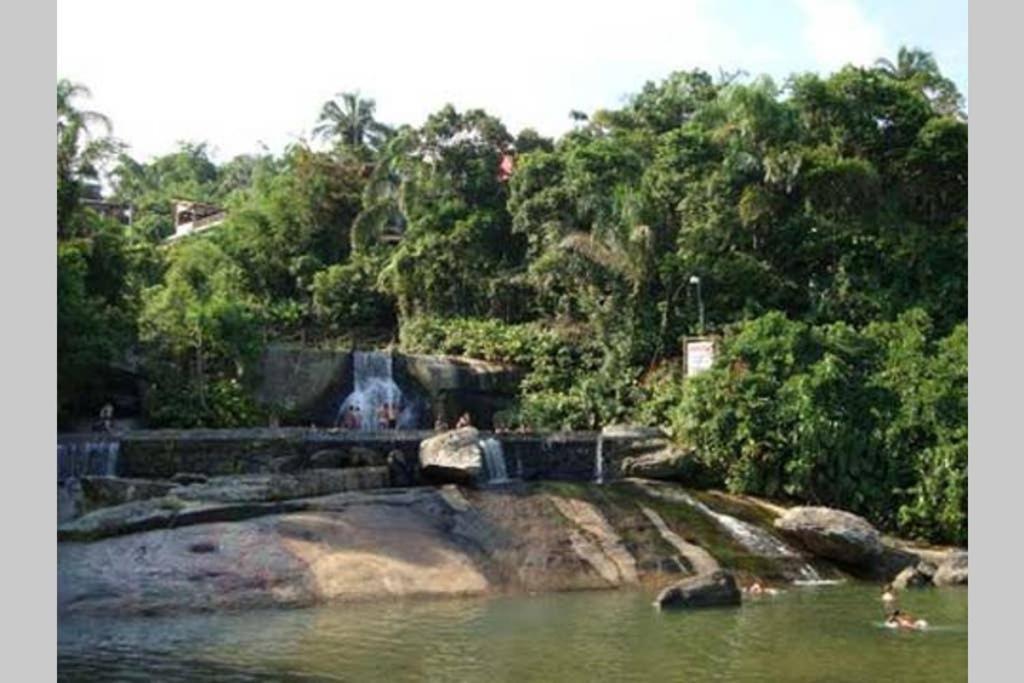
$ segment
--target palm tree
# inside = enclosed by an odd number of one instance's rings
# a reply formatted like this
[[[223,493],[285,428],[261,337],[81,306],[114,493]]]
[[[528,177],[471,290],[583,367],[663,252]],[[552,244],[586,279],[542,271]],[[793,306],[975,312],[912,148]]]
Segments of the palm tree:
[[[64,234],[68,219],[77,205],[83,180],[96,180],[99,174],[98,163],[116,150],[119,145],[110,136],[112,127],[108,118],[100,113],[77,108],[74,99],[91,96],[90,91],[84,85],[73,83],[66,79],[59,79],[57,85],[57,161],[58,183],[58,234]],[[90,128],[98,124],[103,128],[107,135],[97,137]]]
[[[336,138],[343,145],[354,148],[367,147],[375,151],[387,137],[391,129],[374,119],[375,103],[373,99],[363,99],[356,93],[339,93],[336,98],[325,103],[322,107],[317,126],[313,130],[314,135],[325,139]]]
[[[941,114],[963,117],[963,99],[953,82],[942,75],[932,53],[916,48],[908,48],[904,46],[899,49],[895,63],[883,57],[875,61],[875,68],[896,80],[909,83],[919,88],[931,103],[934,110]]]

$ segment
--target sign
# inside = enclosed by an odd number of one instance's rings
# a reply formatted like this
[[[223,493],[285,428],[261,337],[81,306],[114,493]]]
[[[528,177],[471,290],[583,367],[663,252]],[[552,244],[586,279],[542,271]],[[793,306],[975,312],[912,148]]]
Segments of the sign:
[[[715,354],[714,342],[710,340],[697,340],[687,342],[686,347],[686,372],[687,376],[693,376],[711,368],[713,363]]]

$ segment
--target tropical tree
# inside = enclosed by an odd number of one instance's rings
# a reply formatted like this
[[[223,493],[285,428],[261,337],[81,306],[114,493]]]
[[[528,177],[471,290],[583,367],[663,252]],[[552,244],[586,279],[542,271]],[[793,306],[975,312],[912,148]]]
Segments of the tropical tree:
[[[936,112],[940,114],[963,117],[963,98],[952,81],[943,76],[932,54],[923,50],[904,46],[899,49],[895,63],[885,57],[875,61],[876,68],[897,80],[909,83],[918,88],[928,98]]]
[[[314,135],[326,139],[335,139],[340,145],[353,150],[377,150],[390,134],[390,128],[374,120],[375,101],[371,99],[362,99],[358,92],[338,93],[335,98],[323,104],[318,120],[318,124],[314,129]]]
[[[70,223],[86,182],[98,180],[100,163],[114,153],[119,145],[110,136],[112,127],[108,118],[100,113],[79,108],[76,103],[77,98],[92,96],[88,87],[61,78],[57,83],[57,221],[58,235],[62,237],[69,235],[72,231]],[[106,134],[101,136],[96,135],[96,127],[102,128]]]

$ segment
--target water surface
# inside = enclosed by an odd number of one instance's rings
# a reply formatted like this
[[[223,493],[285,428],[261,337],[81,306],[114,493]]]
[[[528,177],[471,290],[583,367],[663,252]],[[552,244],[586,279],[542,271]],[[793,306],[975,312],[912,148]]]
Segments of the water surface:
[[[58,668],[60,680],[126,681],[135,680],[244,681],[256,680],[415,681],[700,681],[844,683],[887,681],[941,683],[967,680],[967,590],[943,589],[908,592],[901,599],[901,608],[928,620],[934,627],[923,633],[884,629],[876,586],[849,585],[790,588],[780,595],[749,600],[740,608],[661,613],[652,607],[649,591],[582,592],[520,597],[331,606],[312,609],[142,618],[62,618],[58,631]]]

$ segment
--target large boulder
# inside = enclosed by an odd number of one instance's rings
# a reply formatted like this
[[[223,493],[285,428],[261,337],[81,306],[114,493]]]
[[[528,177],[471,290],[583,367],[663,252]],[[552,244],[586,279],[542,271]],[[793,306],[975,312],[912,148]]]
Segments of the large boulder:
[[[967,552],[955,552],[939,565],[933,578],[933,582],[937,586],[967,585],[968,581],[968,559]]]
[[[82,513],[100,508],[114,506],[129,502],[164,496],[175,487],[174,482],[139,479],[99,476],[84,476],[80,480],[84,501]]]
[[[478,430],[472,426],[449,431],[422,441],[420,445],[419,456],[421,471],[424,478],[435,483],[474,484],[484,476],[484,450],[482,444],[483,438]]]
[[[661,590],[654,604],[662,609],[725,606],[739,606],[741,602],[741,594],[733,575],[729,571],[721,570],[686,578]]]
[[[855,568],[870,570],[874,568],[883,556],[884,549],[879,532],[866,520],[849,512],[823,507],[795,507],[788,510],[774,522],[774,526],[790,540],[816,556]]]

